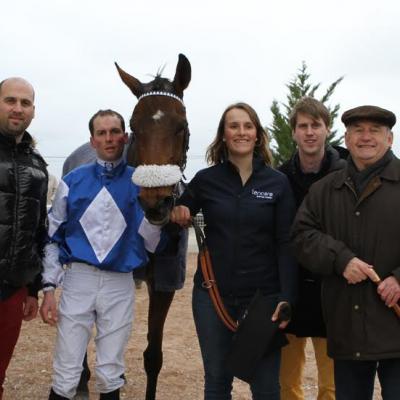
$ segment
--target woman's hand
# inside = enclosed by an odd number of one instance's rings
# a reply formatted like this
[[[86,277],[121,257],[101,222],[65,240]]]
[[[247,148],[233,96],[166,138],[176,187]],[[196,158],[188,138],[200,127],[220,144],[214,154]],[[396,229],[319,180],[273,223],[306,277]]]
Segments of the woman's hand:
[[[277,321],[281,322],[279,324],[279,328],[284,330],[289,323],[290,321],[290,312],[291,314],[290,308],[290,304],[287,302],[279,302],[271,319],[273,322]]]
[[[170,221],[176,223],[181,226],[185,228],[189,227],[191,225],[192,217],[191,217],[189,208],[185,206],[179,205],[181,206],[175,206],[172,210],[170,216]]]

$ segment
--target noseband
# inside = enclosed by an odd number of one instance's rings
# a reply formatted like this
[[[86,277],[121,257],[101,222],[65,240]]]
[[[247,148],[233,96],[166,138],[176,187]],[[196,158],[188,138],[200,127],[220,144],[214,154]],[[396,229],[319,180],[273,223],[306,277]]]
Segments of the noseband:
[[[145,188],[162,187],[177,185],[181,181],[186,164],[186,154],[189,147],[189,139],[190,133],[186,124],[184,133],[183,150],[181,162],[177,165],[173,165],[169,164],[165,165],[140,165],[136,167],[131,180],[137,185]],[[185,109],[184,101],[178,96],[172,93],[163,91],[151,91],[141,95],[138,99],[138,103],[144,98],[150,96],[167,96],[179,101]]]

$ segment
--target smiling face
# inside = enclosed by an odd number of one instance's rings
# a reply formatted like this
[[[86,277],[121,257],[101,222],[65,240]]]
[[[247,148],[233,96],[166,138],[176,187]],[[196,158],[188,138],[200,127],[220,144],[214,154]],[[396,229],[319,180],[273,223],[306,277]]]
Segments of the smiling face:
[[[20,141],[24,132],[31,122],[34,116],[35,107],[34,106],[34,92],[32,86],[24,80],[20,78],[11,78],[3,82],[0,91],[0,130],[3,134],[15,137],[18,143]]]
[[[393,141],[393,135],[388,127],[377,122],[364,120],[355,122],[348,126],[345,136],[345,142],[347,147],[356,166],[360,171],[375,163],[380,160],[391,146]]]
[[[296,124],[292,133],[292,136],[297,145],[300,155],[310,156],[318,156],[323,154],[325,146],[326,140],[329,134],[329,130],[322,118],[320,117],[316,119],[309,115],[302,113],[298,113],[296,120]]]
[[[227,112],[225,116],[223,140],[224,140],[230,157],[245,157],[253,155],[254,150],[257,139],[257,128],[250,118],[249,114],[245,110],[234,108]]]
[[[91,145],[96,151],[97,157],[104,161],[108,161],[110,162],[118,160],[122,155],[124,147],[128,139],[127,135],[123,130],[120,119],[115,115],[105,115],[96,117],[93,121],[93,133],[90,139]]]

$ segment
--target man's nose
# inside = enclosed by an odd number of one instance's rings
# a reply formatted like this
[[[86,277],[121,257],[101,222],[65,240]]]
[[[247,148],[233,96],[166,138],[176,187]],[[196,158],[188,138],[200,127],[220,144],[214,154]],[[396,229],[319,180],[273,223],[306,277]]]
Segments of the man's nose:
[[[309,135],[313,135],[314,133],[313,129],[311,125],[308,125],[306,128],[306,134]]]
[[[363,130],[360,135],[361,139],[364,140],[370,140],[372,136],[372,132],[371,131],[367,129],[368,130]]]
[[[106,135],[106,141],[111,141],[112,139],[112,134],[109,132],[107,132]]]
[[[15,112],[19,112],[18,113],[22,112],[23,108],[21,104],[21,102],[17,101],[13,104],[12,110]]]

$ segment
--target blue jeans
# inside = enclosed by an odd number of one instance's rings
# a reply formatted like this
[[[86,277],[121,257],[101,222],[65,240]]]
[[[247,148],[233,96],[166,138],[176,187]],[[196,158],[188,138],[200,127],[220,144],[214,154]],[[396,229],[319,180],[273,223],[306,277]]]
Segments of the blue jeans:
[[[233,376],[226,371],[225,364],[225,359],[230,349],[233,333],[224,326],[216,313],[208,293],[195,287],[193,291],[192,303],[194,320],[199,341],[202,356],[205,375],[204,400],[232,400],[231,396]],[[280,363],[280,349],[263,358],[250,385],[253,400],[280,400],[280,395],[279,375]],[[226,307],[231,316],[235,319],[244,311],[244,305],[234,305],[225,303]]]
[[[334,366],[336,393],[336,400],[372,400],[373,396],[375,376],[377,372],[382,391],[382,400],[400,400],[400,358],[395,359],[388,359],[376,361],[334,360]]]

